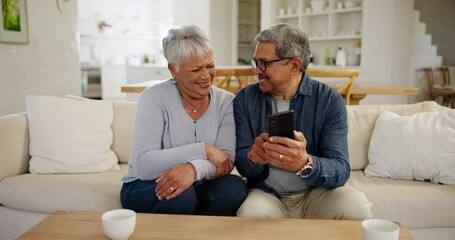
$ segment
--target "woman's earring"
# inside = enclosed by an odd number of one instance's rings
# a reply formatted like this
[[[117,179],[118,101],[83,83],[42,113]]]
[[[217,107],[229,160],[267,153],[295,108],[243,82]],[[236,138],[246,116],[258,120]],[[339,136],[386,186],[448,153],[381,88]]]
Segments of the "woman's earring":
[[[177,80],[174,78],[173,79],[172,77],[171,82],[175,84],[177,83]]]

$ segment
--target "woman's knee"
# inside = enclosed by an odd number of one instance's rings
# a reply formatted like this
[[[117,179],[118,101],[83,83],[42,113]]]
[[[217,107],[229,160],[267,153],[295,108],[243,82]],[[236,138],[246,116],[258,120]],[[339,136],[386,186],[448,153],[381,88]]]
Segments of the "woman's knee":
[[[194,214],[197,204],[197,197],[193,186],[182,192],[180,195],[173,199],[169,199],[158,200],[155,189],[157,184],[153,181],[147,181],[137,180],[130,183],[126,183],[122,186],[121,195],[121,201],[122,207],[133,210],[137,212],[147,213]]]
[[[181,214],[196,214],[196,211],[198,203],[197,196],[194,188],[195,187],[191,186],[176,197],[172,199],[166,199],[158,200],[154,206],[153,213]]]
[[[222,177],[215,180],[210,181],[203,191],[211,197],[213,201],[217,201],[217,200],[225,202],[229,202],[241,204],[247,196],[248,192],[247,188],[244,182],[240,177],[232,175],[227,175]]]
[[[227,181],[224,185],[228,192],[228,194],[234,201],[242,203],[245,199],[247,197],[248,191],[248,190],[244,181],[240,177],[233,175],[227,175],[225,177]]]
[[[197,188],[199,203],[199,213],[205,215],[215,215],[234,216],[237,210],[240,206],[246,197],[247,193],[246,186],[242,179],[236,176],[231,175],[227,175],[214,180],[207,181]]]
[[[121,190],[120,197],[121,203],[123,208],[129,209],[133,210],[137,212],[151,213],[155,204],[157,200],[155,193],[155,186],[153,181],[147,181],[138,180],[128,183],[124,183]]]

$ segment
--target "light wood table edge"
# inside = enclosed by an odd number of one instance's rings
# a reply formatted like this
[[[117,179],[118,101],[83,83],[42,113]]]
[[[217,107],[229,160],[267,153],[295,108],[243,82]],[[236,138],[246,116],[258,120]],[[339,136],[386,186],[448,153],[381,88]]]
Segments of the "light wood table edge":
[[[207,216],[184,215],[150,214],[138,213],[136,229],[130,239],[250,239],[300,239],[312,232],[311,240],[339,239],[361,240],[361,221],[349,220],[329,220],[250,218]],[[57,211],[46,218],[23,235],[18,239],[108,239],[102,228],[101,212],[75,212]],[[400,240],[413,240],[407,229],[400,225]]]

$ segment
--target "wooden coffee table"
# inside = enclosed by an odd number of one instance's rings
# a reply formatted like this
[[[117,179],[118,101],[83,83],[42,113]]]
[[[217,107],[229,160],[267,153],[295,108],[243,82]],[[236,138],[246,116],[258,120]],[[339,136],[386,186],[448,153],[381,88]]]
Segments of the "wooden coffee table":
[[[137,221],[136,228],[130,239],[236,239],[300,239],[324,240],[331,239],[361,240],[361,221],[337,220],[282,219],[262,219],[254,218],[222,217],[183,215],[149,214],[137,214]],[[18,239],[107,239],[102,227],[101,217],[102,213],[96,212],[69,212],[59,211],[49,216]],[[408,240],[413,239],[409,233],[404,227],[400,227],[400,240]]]

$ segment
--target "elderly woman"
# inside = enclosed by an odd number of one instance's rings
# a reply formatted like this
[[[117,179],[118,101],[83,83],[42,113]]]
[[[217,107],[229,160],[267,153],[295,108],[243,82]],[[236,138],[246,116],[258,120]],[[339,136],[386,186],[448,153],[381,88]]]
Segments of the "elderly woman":
[[[233,168],[235,149],[235,126],[233,114],[233,94],[212,85],[215,74],[215,64],[210,40],[198,26],[186,25],[169,30],[163,41],[163,49],[172,78],[162,83],[146,89],[140,96],[136,115],[132,153],[128,168],[128,172],[123,178],[124,183],[121,192],[121,202],[124,207],[138,212],[153,213],[186,214],[218,215],[233,216],[247,195],[247,190],[242,178],[229,174]]]

